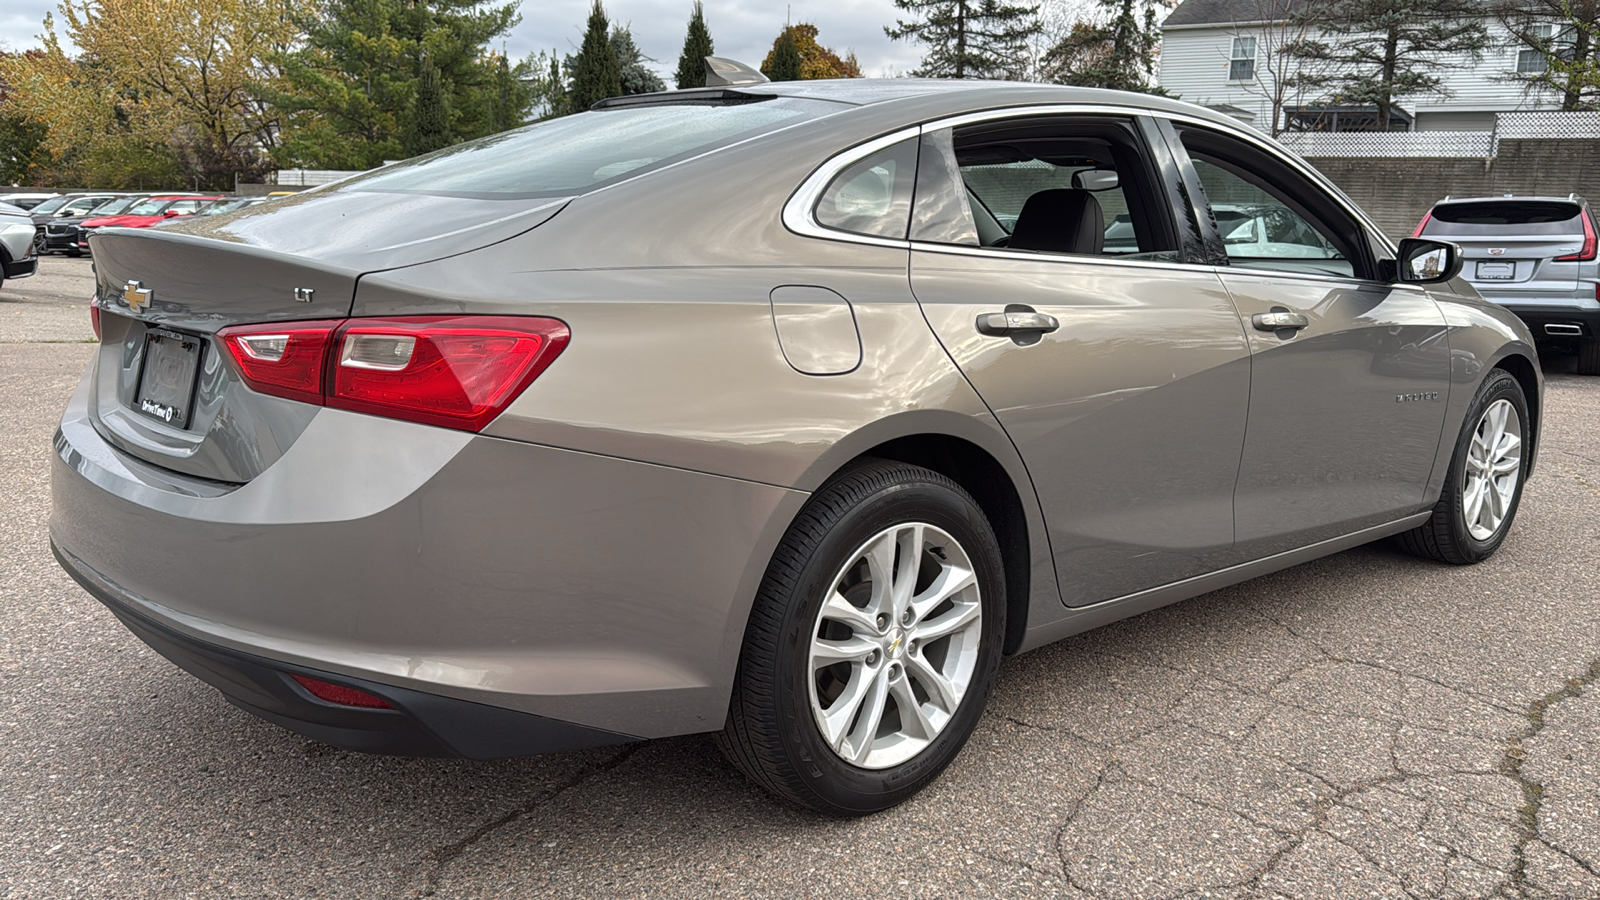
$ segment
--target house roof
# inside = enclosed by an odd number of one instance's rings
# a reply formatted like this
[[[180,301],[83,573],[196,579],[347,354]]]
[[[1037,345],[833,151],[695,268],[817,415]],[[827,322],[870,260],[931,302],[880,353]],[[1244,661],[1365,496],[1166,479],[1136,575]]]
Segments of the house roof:
[[[1203,25],[1223,25],[1281,19],[1288,12],[1309,4],[1312,0],[1185,0],[1163,21],[1163,27]]]

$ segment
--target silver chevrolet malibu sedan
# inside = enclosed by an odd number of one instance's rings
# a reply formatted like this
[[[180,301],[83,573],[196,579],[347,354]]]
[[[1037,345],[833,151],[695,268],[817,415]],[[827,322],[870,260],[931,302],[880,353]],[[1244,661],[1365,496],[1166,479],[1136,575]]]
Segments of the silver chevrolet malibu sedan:
[[[706,731],[763,788],[831,814],[866,814],[906,800],[949,766],[980,718],[1003,657],[1274,570],[1383,538],[1446,564],[1482,561],[1506,539],[1537,447],[1543,381],[1528,329],[1461,280],[1458,247],[1431,239],[1392,241],[1322,176],[1263,137],[1203,108],[1147,96],[1040,85],[863,80],[723,86],[614,99],[585,112],[440,151],[273,203],[155,229],[96,234],[98,355],[71,398],[54,441],[52,540],[59,563],[145,642],[252,714],[330,744],[376,752],[494,759]],[[1249,231],[1220,226],[1216,209],[1249,209]]]

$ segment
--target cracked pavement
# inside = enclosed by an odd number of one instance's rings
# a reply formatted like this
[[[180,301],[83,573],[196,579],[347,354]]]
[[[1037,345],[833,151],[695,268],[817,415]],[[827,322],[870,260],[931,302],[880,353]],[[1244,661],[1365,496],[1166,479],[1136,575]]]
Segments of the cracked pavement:
[[[252,718],[145,648],[55,566],[46,543],[49,441],[56,416],[92,351],[85,339],[86,264],[50,258],[43,275],[0,291],[0,387],[16,409],[0,426],[0,896],[859,896],[1600,898],[1600,436],[1600,381],[1566,374],[1550,360],[1545,443],[1512,535],[1494,560],[1465,569],[1420,562],[1379,544],[1357,549],[1135,618],[1008,661],[978,732],[944,778],[902,808],[859,821],[828,820],[781,805],[744,782],[703,736],[496,763],[373,757],[331,749]]]

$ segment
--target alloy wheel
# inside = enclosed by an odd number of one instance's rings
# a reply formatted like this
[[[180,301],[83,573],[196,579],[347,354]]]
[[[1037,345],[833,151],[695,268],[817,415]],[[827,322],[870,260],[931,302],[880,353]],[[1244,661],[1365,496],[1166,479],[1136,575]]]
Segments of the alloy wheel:
[[[1522,431],[1520,417],[1509,400],[1499,399],[1484,411],[1472,435],[1463,472],[1464,481],[1462,499],[1468,531],[1477,541],[1487,541],[1495,535],[1507,517],[1519,487],[1521,468]]]

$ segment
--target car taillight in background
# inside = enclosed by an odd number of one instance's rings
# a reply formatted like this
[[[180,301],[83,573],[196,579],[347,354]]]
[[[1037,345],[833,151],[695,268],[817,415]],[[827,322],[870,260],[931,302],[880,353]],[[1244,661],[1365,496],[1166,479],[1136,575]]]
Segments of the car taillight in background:
[[[564,322],[542,317],[476,316],[415,316],[407,317],[312,321],[233,326],[218,332],[245,383],[258,392],[331,407],[476,432],[493,420],[561,353],[571,336]]]
[[[1597,257],[1597,250],[1600,250],[1600,240],[1597,240],[1597,235],[1591,211],[1585,210],[1579,214],[1584,230],[1584,238],[1582,246],[1578,253],[1554,258],[1557,261],[1594,261]]]
[[[1429,210],[1419,222],[1411,236],[1415,238],[1421,236],[1423,231],[1431,220],[1433,211]]]

